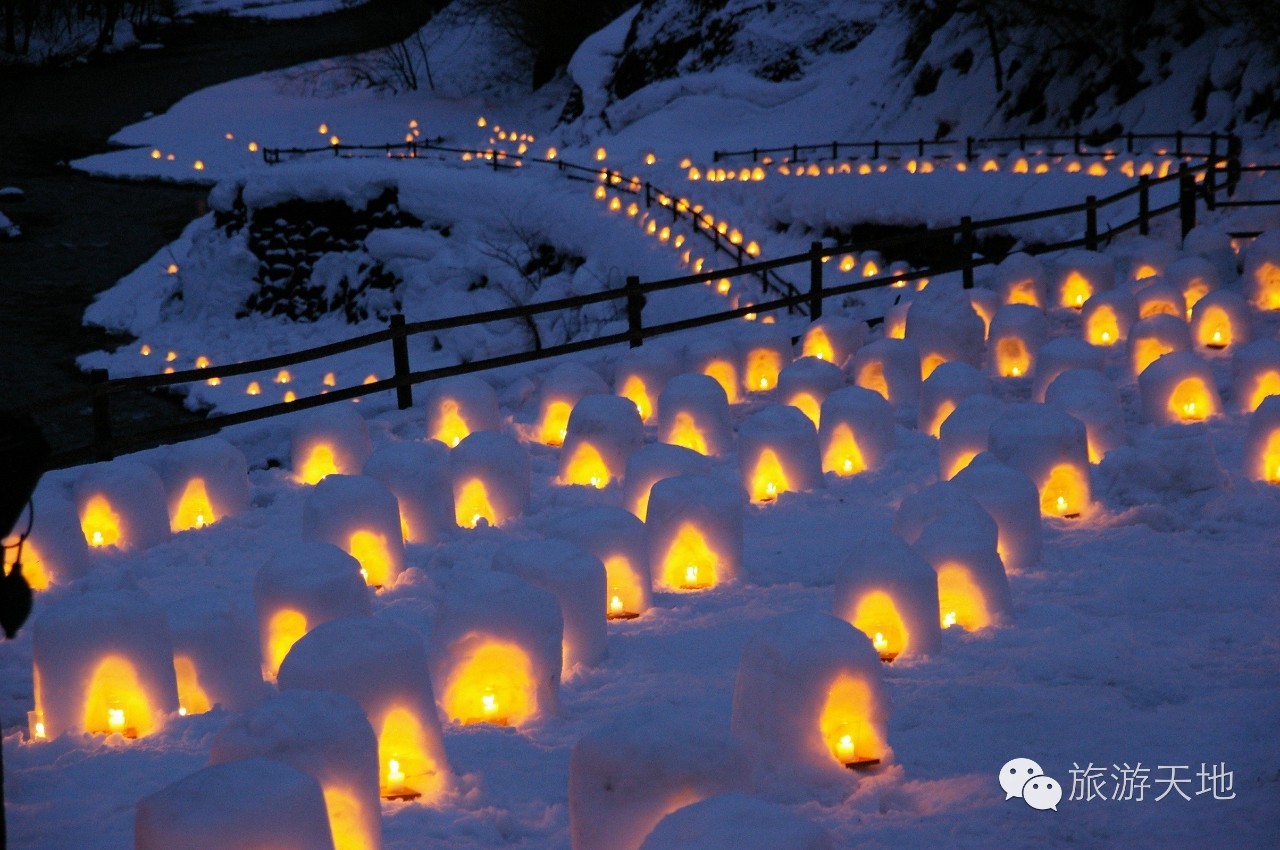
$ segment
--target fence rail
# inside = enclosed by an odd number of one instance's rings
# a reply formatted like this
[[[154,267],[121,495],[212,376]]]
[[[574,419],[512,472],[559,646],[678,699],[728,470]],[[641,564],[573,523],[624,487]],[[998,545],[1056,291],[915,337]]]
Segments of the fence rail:
[[[1223,157],[1212,157],[1197,165],[1184,162],[1177,172],[1158,178],[1143,177],[1133,186],[1103,198],[975,222],[964,216],[958,224],[930,231],[929,239],[950,238],[962,246],[962,259],[906,272],[889,273],[837,286],[825,285],[822,260],[841,254],[890,249],[919,239],[914,233],[830,246],[815,242],[808,251],[770,260],[742,262],[730,269],[712,270],[649,282],[630,275],[623,287],[476,313],[415,322],[394,315],[388,328],[334,343],[245,362],[109,380],[99,371],[86,388],[29,406],[25,412],[35,413],[75,404],[91,404],[94,442],[59,454],[50,460],[55,468],[111,457],[241,424],[395,389],[401,410],[413,405],[412,386],[423,382],[620,344],[636,347],[653,337],[778,310],[807,310],[811,319],[820,318],[825,300],[940,274],[960,272],[965,289],[974,286],[974,270],[997,262],[992,258],[975,256],[974,247],[982,232],[1031,221],[1084,214],[1082,236],[1030,248],[1031,253],[1045,253],[1081,247],[1097,250],[1101,243],[1135,227],[1146,234],[1152,220],[1177,211],[1183,236],[1195,225],[1197,199],[1212,206],[1273,205],[1280,200],[1222,201],[1216,197],[1222,190],[1230,194],[1243,173],[1280,171],[1280,165],[1243,166]],[[111,429],[110,397],[126,391],[155,389],[282,368],[390,342],[394,376],[371,383],[332,389],[320,394],[117,437]],[[621,302],[626,308],[627,330],[601,336],[419,371],[412,371],[407,346],[408,337],[462,327],[519,319],[606,302]],[[809,290],[801,291],[791,284],[774,291],[772,300],[655,325],[643,323],[643,306],[647,295],[706,283],[722,278],[761,277],[792,267],[808,267]],[[1137,194],[1140,208],[1136,217],[1099,229],[1097,213]],[[659,200],[656,187],[636,189],[634,183],[606,170],[606,180],[613,188],[638,194],[645,190],[649,204]],[[1176,180],[1179,194],[1175,201],[1152,209],[1150,199],[1152,188]],[[565,163],[563,168],[589,171],[597,181],[601,171]],[[1218,184],[1214,175],[1225,169],[1228,179]],[[675,208],[675,195],[660,193]]]

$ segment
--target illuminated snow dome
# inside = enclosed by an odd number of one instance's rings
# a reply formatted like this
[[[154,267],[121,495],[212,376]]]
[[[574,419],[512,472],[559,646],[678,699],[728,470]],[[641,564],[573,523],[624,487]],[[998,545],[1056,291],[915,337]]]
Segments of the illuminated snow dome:
[[[733,435],[728,399],[722,386],[713,378],[704,374],[686,373],[677,376],[668,381],[658,399],[658,437],[661,442],[686,448],[703,455],[723,455],[732,451]]]
[[[365,418],[349,405],[329,405],[307,413],[298,419],[291,432],[291,466],[295,479],[300,483],[314,485],[330,474],[358,475],[372,451],[372,444]]]
[[[640,850],[684,850],[695,847],[701,850],[832,850],[833,846],[830,836],[818,825],[789,809],[735,792],[717,795],[679,809],[664,817],[645,840]]]

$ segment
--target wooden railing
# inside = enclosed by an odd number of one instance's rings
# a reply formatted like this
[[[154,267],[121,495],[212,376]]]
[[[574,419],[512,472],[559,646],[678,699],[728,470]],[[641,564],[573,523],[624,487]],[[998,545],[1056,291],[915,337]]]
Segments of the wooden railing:
[[[1177,211],[1184,236],[1196,223],[1197,199],[1216,206],[1280,205],[1280,200],[1224,201],[1215,198],[1220,189],[1232,190],[1243,172],[1280,171],[1280,166],[1243,166],[1219,158],[1194,165],[1184,162],[1178,172],[1159,178],[1142,178],[1130,187],[1101,199],[1091,196],[1081,203],[979,221],[964,216],[958,224],[928,232],[929,239],[953,239],[961,248],[959,260],[829,287],[824,279],[823,259],[872,249],[886,252],[921,238],[916,233],[828,247],[816,242],[805,253],[649,282],[628,275],[624,287],[458,316],[414,322],[395,315],[386,329],[334,343],[245,362],[109,380],[104,372],[94,372],[94,381],[86,388],[32,405],[25,411],[33,414],[87,402],[92,406],[93,442],[54,456],[53,467],[73,465],[202,435],[227,427],[395,389],[401,410],[413,405],[412,387],[423,382],[621,344],[637,347],[653,337],[778,310],[806,308],[810,319],[820,319],[827,299],[941,274],[961,272],[964,288],[973,287],[975,269],[996,263],[996,258],[976,257],[973,250],[980,235],[1012,225],[1063,216],[1083,216],[1082,236],[1029,248],[1035,254],[1082,247],[1095,250],[1120,233],[1135,229],[1145,234],[1153,220]],[[269,371],[389,343],[393,376],[372,383],[329,390],[321,394],[121,436],[112,431],[111,397],[126,391],[163,389],[186,383]],[[406,340],[411,336],[577,309],[606,302],[622,302],[627,319],[626,330],[590,338],[418,371],[412,371]],[[791,286],[771,299],[723,311],[656,324],[645,324],[642,311],[648,294],[707,284],[722,278],[756,277],[795,267],[808,268],[808,289],[802,292]],[[1099,229],[1098,213],[1137,195],[1140,209],[1134,218]],[[1152,208],[1151,189],[1171,181],[1178,183],[1178,199]],[[1215,182],[1213,175],[1224,167],[1229,176],[1225,184]]]

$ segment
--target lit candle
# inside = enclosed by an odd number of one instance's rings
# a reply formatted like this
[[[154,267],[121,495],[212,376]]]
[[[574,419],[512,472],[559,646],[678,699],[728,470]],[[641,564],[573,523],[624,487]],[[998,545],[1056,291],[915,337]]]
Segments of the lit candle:
[[[611,596],[609,606],[610,612],[615,614],[623,612],[623,602],[617,594]]]
[[[123,734],[125,730],[125,716],[123,708],[108,708],[108,725],[110,732]]]
[[[954,611],[948,611],[943,618],[943,627],[948,628],[956,624],[956,615]]]
[[[855,756],[855,747],[852,735],[847,734],[840,737],[837,743],[836,749],[838,758],[845,763],[853,761]]]
[[[401,768],[399,760],[395,758],[390,758],[388,764],[388,784],[401,783],[405,782],[405,774]]]
[[[43,740],[47,739],[47,734],[42,711],[36,710],[28,711],[29,729],[29,735],[32,740]]]

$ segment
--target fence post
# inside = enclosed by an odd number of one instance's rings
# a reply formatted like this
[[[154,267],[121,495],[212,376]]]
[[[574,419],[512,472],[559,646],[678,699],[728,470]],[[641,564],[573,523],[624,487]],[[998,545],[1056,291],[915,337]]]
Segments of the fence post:
[[[392,337],[393,360],[395,377],[400,380],[406,380],[410,374],[410,368],[407,344],[407,336],[402,332],[405,325],[405,319],[403,314],[397,313],[390,316],[390,327],[392,331],[401,331]],[[413,406],[412,386],[406,382],[396,387],[398,409],[403,410],[409,409]]]
[[[1078,156],[1082,155],[1081,146],[1081,137],[1079,132],[1075,132],[1073,135],[1073,149],[1074,155]]]
[[[1241,171],[1241,164],[1240,159],[1243,147],[1241,138],[1235,132],[1228,135],[1227,148],[1227,189],[1229,197],[1233,195],[1240,179]]]
[[[1027,137],[1025,133],[1019,135],[1019,148],[1021,152],[1026,153],[1026,147]]]
[[[752,159],[753,163],[758,162],[758,149],[753,147],[752,152]]]
[[[112,444],[112,429],[109,396],[106,391],[94,393],[92,401],[93,450],[94,459],[99,462],[112,460],[114,454]],[[90,371],[90,383],[95,386],[107,383],[110,378],[106,369],[95,369]]]
[[[812,322],[822,318],[823,300],[822,294],[823,284],[822,242],[811,242],[810,255],[809,316]]]
[[[974,140],[973,136],[966,136],[966,160],[971,162],[974,158],[974,154],[973,150]]]
[[[923,138],[918,138],[917,143],[917,155],[919,158],[923,158],[925,149],[925,142]]]
[[[1179,130],[1175,132],[1175,154],[1180,158],[1183,154],[1183,132]]]
[[[652,204],[652,198],[651,185],[647,180],[644,185],[644,196],[646,209],[650,208]]]
[[[1132,131],[1126,132],[1126,152],[1131,155],[1134,153],[1134,135]]]
[[[839,153],[838,154],[839,148],[838,142],[834,141],[832,143],[832,159],[838,159]]]
[[[962,271],[962,287],[967,290],[974,288],[974,277],[973,256],[975,252],[975,241],[972,226],[972,218],[968,216],[961,216],[961,249],[964,260],[964,265]]]
[[[626,277],[625,287],[626,293],[629,345],[633,349],[641,346],[643,342],[642,311],[644,300],[643,295],[640,291],[640,280],[638,276],[631,275]]]
[[[1139,178],[1139,233],[1142,235],[1149,235],[1149,214],[1150,204],[1149,191],[1150,177],[1142,174]]]
[[[878,139],[873,141],[873,154],[872,159],[878,159],[880,155],[880,142]]]
[[[722,151],[716,150],[713,153],[713,163],[718,163],[720,159]]]
[[[1086,248],[1091,251],[1098,251],[1098,243],[1097,206],[1097,198],[1093,195],[1086,196],[1086,229],[1085,236]]]
[[[792,162],[796,162],[799,160],[798,151],[798,145],[793,144],[792,155]]]
[[[1185,161],[1179,168],[1179,200],[1182,238],[1185,239],[1187,235],[1196,225],[1195,193],[1194,179]]]

